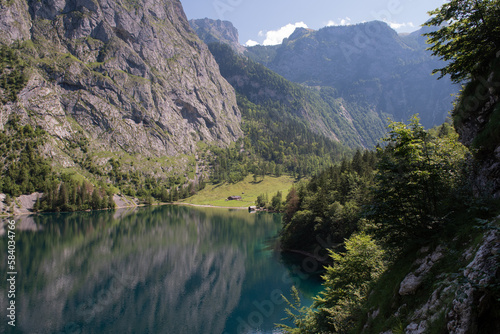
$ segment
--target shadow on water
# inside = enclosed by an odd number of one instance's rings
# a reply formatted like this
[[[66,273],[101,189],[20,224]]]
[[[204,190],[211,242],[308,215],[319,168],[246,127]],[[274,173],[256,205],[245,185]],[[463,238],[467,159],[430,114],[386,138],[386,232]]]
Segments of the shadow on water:
[[[318,295],[321,290],[322,292],[322,285],[323,281],[322,276],[325,272],[324,265],[316,260],[314,258],[299,254],[287,252],[280,253],[280,261],[288,271],[300,293],[305,297],[306,297],[302,306],[309,306],[310,302],[309,300]]]

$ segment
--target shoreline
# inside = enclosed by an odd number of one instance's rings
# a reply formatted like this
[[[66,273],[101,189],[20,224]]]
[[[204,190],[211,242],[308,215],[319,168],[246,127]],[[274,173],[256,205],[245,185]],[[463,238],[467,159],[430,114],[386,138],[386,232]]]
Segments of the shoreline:
[[[166,202],[160,202],[162,203],[157,203],[149,205],[143,204],[131,205],[121,206],[117,206],[111,209],[85,210],[81,211],[62,211],[57,213],[87,212],[109,210],[114,210],[130,208],[134,208],[152,206],[172,205],[187,206],[209,208],[234,209],[239,210],[248,210],[248,207],[238,207],[222,206],[218,206],[206,204],[198,204],[178,202],[174,202],[170,203]],[[21,211],[23,212],[18,212],[14,214],[8,214],[0,213],[0,219],[5,218],[12,217],[16,217],[30,215],[34,215],[48,213],[56,213],[54,212],[31,212]]]
[[[164,204],[178,205],[191,206],[195,207],[214,208],[231,209],[244,210],[248,210],[248,207],[238,207],[222,206],[218,206],[207,204],[198,204],[179,202],[173,202],[171,203],[166,203]]]

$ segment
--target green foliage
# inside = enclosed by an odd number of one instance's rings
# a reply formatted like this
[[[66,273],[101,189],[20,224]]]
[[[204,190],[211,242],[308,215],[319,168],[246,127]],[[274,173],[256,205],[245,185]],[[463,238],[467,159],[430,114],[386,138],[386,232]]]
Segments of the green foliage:
[[[61,211],[68,212],[74,211],[95,210],[113,208],[115,207],[112,193],[103,188],[98,188],[86,181],[80,182],[73,180],[68,177],[63,177],[63,181],[55,180],[46,184],[44,191],[44,195],[39,199],[35,205],[35,211],[44,211],[57,212]]]
[[[283,219],[286,222],[290,222],[292,219],[295,213],[299,210],[300,206],[300,199],[297,191],[295,187],[292,187],[288,194],[286,198]]]
[[[443,228],[448,214],[453,208],[458,191],[464,178],[463,172],[465,167],[467,153],[467,149],[457,141],[457,135],[453,133],[439,137],[433,137],[421,126],[417,117],[413,117],[408,125],[398,122],[392,122],[389,126],[390,132],[385,139],[387,146],[383,149],[379,149],[380,159],[378,164],[377,179],[371,211],[368,215],[374,222],[376,226],[375,233],[390,245],[397,246],[411,242],[422,243]]]
[[[481,75],[471,79],[464,87],[454,109],[453,114],[454,123],[457,128],[470,128],[470,123],[477,123],[476,128],[477,134],[470,145],[479,161],[491,156],[500,143],[500,105],[498,102],[494,103],[495,97],[500,95],[500,59],[498,56],[492,63],[490,68]]]
[[[146,205],[151,205],[154,201],[171,202],[186,198],[194,194],[205,187],[205,182],[202,176],[197,181],[191,181],[183,176],[159,177],[154,177],[138,170],[126,169],[123,163],[118,159],[113,158],[109,160],[107,165],[103,167],[99,167],[94,164],[88,155],[84,165],[91,174],[96,175],[120,189],[122,193],[128,196],[137,197]],[[107,169],[107,173],[103,172]]]
[[[282,197],[282,192],[278,191],[272,198],[270,202],[268,194],[262,194],[257,197],[255,204],[258,208],[265,209],[275,212],[282,212],[284,208],[284,203]]]
[[[10,198],[35,192],[44,192],[43,196],[37,200],[34,206],[34,211],[70,211],[109,208],[115,207],[112,198],[112,194],[103,189],[94,188],[90,183],[79,184],[68,176],[58,176],[40,153],[48,134],[40,128],[34,128],[28,124],[23,126],[19,125],[19,121],[16,117],[12,117],[7,124],[5,131],[0,132],[0,153],[2,157],[2,181],[0,185],[0,191],[6,194],[6,205],[10,205]]]
[[[357,152],[353,159],[317,175],[308,184],[300,186],[288,196],[283,219],[282,241],[285,246],[292,245],[310,252],[317,250],[319,240],[329,236],[349,238],[344,244],[345,252],[340,253],[329,250],[333,265],[327,268],[323,292],[318,296],[312,308],[301,308],[296,304],[290,304],[289,315],[295,325],[294,329],[282,325],[287,333],[344,333],[360,331],[368,323],[377,333],[387,328],[402,329],[402,323],[395,318],[374,321],[368,320],[366,314],[376,309],[385,314],[394,314],[397,309],[393,309],[394,295],[414,260],[415,248],[435,242],[449,241],[457,244],[456,248],[463,247],[464,240],[455,237],[471,219],[469,215],[474,205],[469,183],[466,178],[468,150],[458,142],[458,136],[448,123],[425,132],[415,116],[408,125],[397,122],[390,123],[385,148],[379,148],[377,152]],[[386,265],[385,254],[377,243],[387,246],[393,260],[397,260],[389,273],[384,273]],[[456,261],[460,257],[458,252],[452,252],[447,258],[454,271],[465,265]],[[419,305],[421,301],[416,300],[404,302],[411,307]],[[457,222],[457,216],[467,211],[467,219]],[[426,291],[431,294],[435,287],[424,282]],[[411,253],[413,261],[409,261],[403,256]],[[334,237],[329,247],[337,246]],[[357,229],[367,232],[351,233]],[[329,226],[330,230],[323,230],[322,226]],[[375,283],[376,291],[370,292]],[[373,237],[368,235],[368,231],[373,232]],[[460,232],[469,237],[469,232]]]
[[[276,195],[271,199],[271,202],[270,209],[277,212],[281,212],[283,208],[283,204],[282,193],[281,191],[278,191]]]
[[[33,129],[30,125],[20,126],[17,119],[14,117],[7,123],[5,131],[0,132],[0,153],[2,165],[2,179],[0,183],[0,191],[14,197],[24,194],[43,190],[45,184],[45,180],[50,179],[52,171],[50,166],[41,156],[39,153],[47,134],[40,128]]]
[[[286,297],[282,295],[285,302],[288,306],[285,310],[287,317],[286,319],[290,320],[294,323],[295,327],[291,327],[287,325],[281,324],[277,324],[277,327],[281,329],[288,334],[318,334],[320,333],[317,328],[314,321],[314,312],[311,308],[305,307],[301,305],[301,301],[298,290],[295,286],[292,286],[292,296],[293,300],[289,301]]]
[[[324,276],[324,291],[317,297],[311,308],[301,308],[297,292],[294,291],[294,303],[287,302],[291,309],[287,309],[288,316],[294,323],[296,328],[280,325],[287,333],[346,333],[353,327],[356,317],[360,311],[372,283],[378,279],[385,269],[384,251],[374,241],[370,236],[363,232],[358,234],[353,234],[345,243],[346,253],[329,252],[334,264],[328,267]]]
[[[430,26],[436,26],[440,27],[437,31],[426,34],[429,38],[429,43],[433,44],[429,49],[433,51],[433,55],[439,56],[448,63],[445,67],[433,71],[440,72],[442,76],[450,74],[452,80],[457,83],[485,73],[485,69],[489,66],[491,61],[496,57],[500,43],[500,26],[497,21],[500,16],[500,1],[496,0],[451,0],[439,8],[430,12],[433,17],[425,25]]]
[[[286,173],[299,177],[310,176],[339,161],[346,151],[341,145],[321,135],[314,133],[301,122],[287,114],[285,106],[279,104],[273,105],[258,105],[251,102],[242,95],[238,95],[238,104],[242,112],[243,120],[242,126],[245,136],[244,146],[245,150],[252,153],[258,159],[268,163],[264,165],[254,163],[255,167],[249,169],[258,175],[269,174],[277,176]]]
[[[227,148],[220,148],[216,146],[209,147],[211,154],[209,158],[209,162],[212,168],[211,175],[211,181],[214,183],[219,183],[223,182],[236,183],[243,180],[249,173],[249,168],[253,166],[252,161],[245,152],[240,149],[242,145],[242,139],[239,139],[235,145]]]
[[[493,111],[489,116],[488,122],[484,128],[474,139],[474,140],[471,146],[477,150],[476,156],[480,159],[490,156],[500,144],[500,104],[497,104]]]
[[[344,159],[340,165],[329,168],[313,177],[307,185],[301,185],[296,189],[292,189],[288,195],[286,201],[283,219],[283,227],[280,234],[282,246],[286,249],[294,249],[311,251],[319,247],[324,248],[340,244],[356,230],[361,219],[362,208],[370,202],[371,197],[370,188],[373,184],[376,156],[374,152],[364,152],[358,151],[351,160]]]
[[[36,192],[43,192],[44,196],[35,204],[35,211],[73,211],[109,208],[114,207],[110,185],[120,188],[125,195],[136,196],[143,200],[144,204],[151,204],[156,200],[169,202],[190,196],[205,186],[203,179],[193,183],[179,177],[172,177],[165,179],[157,178],[134,171],[125,171],[120,161],[116,159],[110,159],[107,166],[98,166],[91,155],[87,153],[88,141],[84,138],[83,134],[79,134],[79,143],[83,144],[82,151],[85,155],[81,165],[89,174],[93,181],[83,184],[64,174],[56,172],[48,162],[40,153],[47,138],[46,132],[40,128],[34,128],[29,124],[21,126],[17,117],[12,116],[6,125],[5,131],[0,131],[0,153],[2,165],[1,171],[0,192],[7,194],[9,198]]]
[[[285,174],[300,178],[310,176],[330,166],[341,158],[347,151],[341,145],[311,131],[302,123],[292,118],[288,117],[286,112],[280,107],[265,107],[254,104],[241,95],[237,95],[239,107],[242,112],[243,120],[242,128],[244,133],[244,138],[239,139],[233,146],[226,148],[210,147],[209,162],[212,168],[211,180],[214,184],[223,182],[236,183],[242,180],[249,174],[253,174],[255,183],[267,176],[274,176],[278,177]]]
[[[258,208],[266,208],[268,204],[268,198],[267,194],[262,194],[258,196],[255,203]]]
[[[0,45],[0,88],[4,91],[0,96],[0,103],[4,104],[9,101],[17,101],[17,95],[24,87],[27,81],[27,77],[25,73],[25,69],[27,65],[19,56],[15,49],[13,49],[5,45]]]
[[[314,305],[318,310],[316,317],[316,321],[320,330],[325,331],[339,333],[345,333],[354,325],[354,321],[356,314],[360,309],[363,301],[366,297],[370,287],[385,270],[384,251],[375,242],[370,236],[362,232],[362,233],[352,235],[349,239],[345,241],[346,253],[337,253],[330,251],[331,256],[334,264],[328,267],[324,278],[324,284],[325,290],[321,293],[321,297],[317,298]]]

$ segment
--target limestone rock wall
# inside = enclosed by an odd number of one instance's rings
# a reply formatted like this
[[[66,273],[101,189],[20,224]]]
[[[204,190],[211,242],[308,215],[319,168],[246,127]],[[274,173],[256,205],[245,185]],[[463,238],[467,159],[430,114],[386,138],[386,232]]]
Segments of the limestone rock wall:
[[[28,82],[15,101],[0,106],[2,127],[13,113],[19,115],[23,122],[41,125],[53,137],[47,151],[60,156],[68,142],[77,141],[84,137],[89,141],[91,150],[118,152],[154,157],[193,153],[197,142],[206,141],[225,147],[242,135],[240,124],[241,118],[233,89],[221,76],[217,65],[205,44],[192,32],[179,0],[49,0],[33,1],[14,0],[0,3],[0,43],[13,47],[29,65],[26,71]],[[67,164],[73,164],[69,158]]]

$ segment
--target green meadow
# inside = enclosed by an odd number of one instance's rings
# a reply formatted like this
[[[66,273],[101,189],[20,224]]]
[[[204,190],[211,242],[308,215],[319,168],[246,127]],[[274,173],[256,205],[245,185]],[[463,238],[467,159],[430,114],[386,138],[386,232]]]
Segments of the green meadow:
[[[243,181],[236,183],[207,184],[205,188],[193,196],[178,202],[183,203],[197,205],[206,205],[224,207],[244,207],[253,206],[258,196],[262,194],[268,194],[269,200],[280,190],[283,194],[283,200],[288,192],[296,182],[296,179],[290,176],[272,177],[268,176],[261,180],[255,182],[252,176],[248,175]],[[241,196],[242,200],[225,201],[230,196]]]

